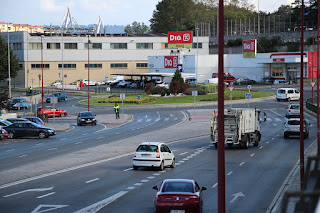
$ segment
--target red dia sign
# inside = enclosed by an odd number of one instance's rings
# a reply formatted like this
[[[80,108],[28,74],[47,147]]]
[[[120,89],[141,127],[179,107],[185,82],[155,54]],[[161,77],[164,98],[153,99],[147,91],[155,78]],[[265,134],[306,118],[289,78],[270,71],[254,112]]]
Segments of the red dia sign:
[[[273,61],[273,63],[285,63],[285,58],[274,58]]]
[[[192,31],[169,31],[168,34],[168,48],[192,48]]]
[[[178,66],[178,56],[164,56],[164,68],[177,68]]]
[[[243,41],[243,57],[246,58],[255,58],[256,56],[256,40],[245,40],[247,41]]]

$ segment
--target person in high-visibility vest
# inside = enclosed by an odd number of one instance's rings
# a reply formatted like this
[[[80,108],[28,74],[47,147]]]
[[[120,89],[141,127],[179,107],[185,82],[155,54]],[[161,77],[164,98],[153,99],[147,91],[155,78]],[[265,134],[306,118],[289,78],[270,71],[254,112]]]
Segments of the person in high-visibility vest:
[[[29,90],[29,94],[32,94],[32,87],[30,85]]]
[[[120,118],[119,114],[120,108],[117,104],[116,102],[114,108],[115,109],[116,119],[119,119]]]

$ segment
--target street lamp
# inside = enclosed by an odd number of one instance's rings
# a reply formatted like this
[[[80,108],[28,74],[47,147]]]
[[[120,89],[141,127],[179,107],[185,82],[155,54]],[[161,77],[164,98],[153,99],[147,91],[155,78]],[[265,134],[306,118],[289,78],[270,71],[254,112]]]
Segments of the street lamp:
[[[198,74],[198,48],[199,44],[198,40],[199,34],[198,36],[199,28],[196,28],[197,36],[197,57],[196,64],[197,62],[195,73],[196,71],[196,83],[198,83],[198,78],[197,80]]]
[[[89,76],[91,75],[89,75],[90,71],[89,73],[90,69],[90,64],[89,57],[90,39],[89,41],[90,35],[87,35],[88,41],[88,111],[90,111],[90,80]]]
[[[28,61],[28,57],[29,43],[28,39],[29,35],[29,25],[27,25],[27,88],[29,88],[29,84],[28,80],[29,70]]]
[[[9,25],[10,24],[12,23],[7,23],[7,27],[8,39],[8,74],[9,78],[8,79],[9,83],[8,81],[9,85],[9,96],[10,100],[12,96],[11,93],[11,79],[10,64],[11,66],[10,59],[10,44],[9,37],[10,39],[9,34],[9,28],[10,30]]]
[[[64,50],[63,52],[64,49],[63,32],[64,34],[63,29],[61,33],[62,41],[61,47],[62,51],[62,77],[61,75],[62,81],[62,88],[64,91]]]
[[[43,72],[43,41],[44,35],[41,35],[41,69],[42,75],[41,73],[42,79],[41,77],[42,83],[42,119],[44,122],[44,97],[43,82],[43,77],[44,79]]]

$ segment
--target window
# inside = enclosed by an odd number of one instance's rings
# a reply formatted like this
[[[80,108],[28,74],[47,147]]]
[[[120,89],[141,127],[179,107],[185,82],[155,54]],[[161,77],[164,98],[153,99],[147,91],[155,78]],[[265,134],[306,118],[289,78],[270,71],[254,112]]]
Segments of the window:
[[[13,43],[13,50],[22,50],[22,43]]]
[[[161,43],[161,49],[168,49],[168,43]]]
[[[197,43],[193,43],[192,46],[192,48],[197,48]],[[198,43],[198,48],[201,49],[202,49],[202,43]]]
[[[69,69],[73,69],[71,68],[75,69],[76,68],[76,64],[63,64],[64,66],[63,67]],[[58,68],[61,69],[62,67],[62,64],[58,64]]]
[[[114,64],[110,64],[110,67],[113,68],[127,68],[127,63],[118,63]]]
[[[33,50],[40,49],[41,49],[41,43],[29,43],[29,49],[35,49]]]
[[[60,43],[47,43],[47,49],[60,49]]]
[[[281,67],[272,67],[272,76],[283,76],[283,68]]]
[[[136,68],[147,68],[148,67],[148,63],[137,63],[136,66]]]
[[[23,64],[19,64],[19,68],[20,70],[23,69]]]
[[[31,68],[34,69],[41,69],[41,64],[31,64]],[[50,65],[48,64],[43,64],[43,68],[48,69],[50,68]]]
[[[102,43],[90,43],[89,48],[90,49],[102,49]],[[84,45],[85,49],[88,49],[88,43],[85,43]]]
[[[102,68],[102,64],[90,64],[90,68]],[[85,68],[88,68],[88,64],[85,64]]]
[[[136,49],[153,49],[153,43],[137,43],[136,45]]]
[[[111,49],[127,49],[127,43],[111,43],[110,46]]]
[[[77,49],[77,43],[65,43],[64,48],[67,49]]]

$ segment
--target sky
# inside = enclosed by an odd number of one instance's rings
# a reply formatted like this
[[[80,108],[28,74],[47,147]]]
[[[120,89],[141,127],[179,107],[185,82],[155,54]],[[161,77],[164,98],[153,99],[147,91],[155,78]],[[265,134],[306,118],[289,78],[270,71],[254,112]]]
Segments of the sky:
[[[0,21],[19,24],[42,25],[60,25],[68,7],[70,8],[72,16],[79,25],[97,24],[98,17],[101,16],[105,25],[126,25],[131,24],[135,21],[149,25],[151,25],[149,21],[152,17],[153,12],[158,4],[159,0],[1,0],[0,15]],[[291,4],[293,0],[248,0],[249,3],[254,4],[258,9],[258,1],[260,11],[272,12],[276,10],[279,6]]]

